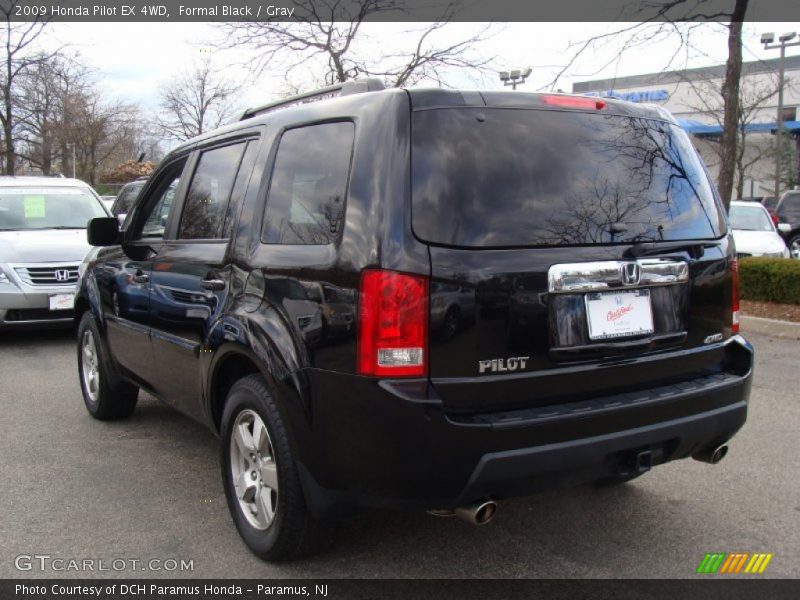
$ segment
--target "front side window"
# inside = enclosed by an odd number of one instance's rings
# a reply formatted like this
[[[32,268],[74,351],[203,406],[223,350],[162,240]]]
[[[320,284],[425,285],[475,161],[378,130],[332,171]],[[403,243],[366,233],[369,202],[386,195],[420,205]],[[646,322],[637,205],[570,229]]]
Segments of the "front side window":
[[[185,158],[168,166],[156,179],[154,183],[147,192],[148,196],[142,200],[141,205],[145,215],[140,238],[163,238],[170,214],[174,204],[174,200],[185,163]]]
[[[220,239],[223,235],[223,226],[234,182],[245,147],[245,143],[239,143],[209,150],[202,153],[187,193],[178,231],[178,239]]]
[[[267,204],[262,239],[265,243],[319,245],[333,243],[341,230],[344,217],[344,209],[354,137],[354,125],[349,121],[308,126],[287,131],[281,138],[276,156]]]
[[[88,221],[94,218],[107,216],[100,203],[88,190],[75,187],[51,188],[10,188],[0,188],[0,231],[40,230],[45,229],[86,229]]]

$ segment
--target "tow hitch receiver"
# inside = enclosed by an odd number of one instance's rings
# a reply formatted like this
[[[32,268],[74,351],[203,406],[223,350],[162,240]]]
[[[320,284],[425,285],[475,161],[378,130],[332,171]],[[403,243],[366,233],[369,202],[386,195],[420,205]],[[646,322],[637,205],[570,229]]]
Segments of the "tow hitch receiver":
[[[637,473],[641,474],[646,472],[650,470],[652,466],[652,452],[648,450],[640,452],[636,455],[635,460],[634,467]]]

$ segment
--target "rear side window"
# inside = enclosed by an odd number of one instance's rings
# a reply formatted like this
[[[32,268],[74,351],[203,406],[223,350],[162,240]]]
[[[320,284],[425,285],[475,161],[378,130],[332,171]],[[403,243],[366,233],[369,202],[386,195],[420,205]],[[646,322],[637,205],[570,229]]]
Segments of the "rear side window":
[[[179,239],[221,239],[229,201],[241,158],[245,148],[245,143],[239,143],[206,151],[202,153],[187,193],[178,233]]]
[[[267,202],[262,237],[264,243],[285,244],[320,245],[333,243],[341,230],[344,217],[344,209],[354,138],[354,124],[349,121],[308,126],[287,131],[282,135],[277,152]]]
[[[548,110],[490,109],[445,109],[415,112],[412,118],[412,216],[415,235],[429,242],[468,247],[559,246],[718,238],[725,226],[701,164],[686,134],[676,126],[657,120],[610,115]]]

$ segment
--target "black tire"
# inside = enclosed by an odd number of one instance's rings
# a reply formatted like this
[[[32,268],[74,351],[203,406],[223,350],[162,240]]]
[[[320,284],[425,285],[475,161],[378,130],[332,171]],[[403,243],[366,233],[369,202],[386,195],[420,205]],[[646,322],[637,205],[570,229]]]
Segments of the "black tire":
[[[110,420],[127,418],[134,412],[138,397],[139,388],[121,380],[112,369],[110,359],[94,317],[90,310],[82,315],[77,332],[78,372],[84,402],[87,410],[91,416],[99,420]],[[84,350],[89,338],[93,341],[95,360],[93,384],[88,381],[84,369],[85,361],[90,360]],[[94,384],[94,395],[88,388]]]
[[[232,387],[227,397],[222,415],[221,428],[222,443],[221,460],[223,483],[230,512],[241,537],[250,550],[262,559],[270,561],[285,561],[318,552],[331,544],[334,536],[334,525],[330,522],[315,520],[308,511],[287,429],[279,412],[268,384],[261,375],[250,375],[239,380]],[[231,442],[234,426],[240,416],[257,414],[266,428],[271,452],[276,466],[278,489],[273,517],[264,530],[251,523],[252,515],[248,518],[238,496],[234,482]]]

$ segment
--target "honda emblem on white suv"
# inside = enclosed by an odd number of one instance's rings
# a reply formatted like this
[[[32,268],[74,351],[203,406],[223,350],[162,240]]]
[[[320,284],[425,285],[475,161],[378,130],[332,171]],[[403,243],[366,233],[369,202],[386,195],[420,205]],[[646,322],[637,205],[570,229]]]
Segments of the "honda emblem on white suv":
[[[54,274],[56,281],[61,282],[68,282],[70,278],[69,270],[65,269],[56,269]]]

